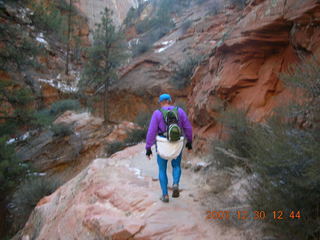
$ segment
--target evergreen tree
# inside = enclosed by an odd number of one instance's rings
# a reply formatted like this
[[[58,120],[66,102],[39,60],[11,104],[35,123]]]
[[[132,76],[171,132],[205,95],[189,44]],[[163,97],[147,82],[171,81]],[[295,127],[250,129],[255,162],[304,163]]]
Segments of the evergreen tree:
[[[117,78],[117,70],[118,68],[126,57],[126,47],[123,35],[121,30],[117,30],[112,20],[112,11],[106,8],[102,16],[101,23],[96,25],[93,37],[93,44],[88,51],[88,61],[82,74],[81,85],[82,88],[87,87],[94,89],[96,93],[103,91],[104,115],[105,122],[109,122],[108,109],[108,91]]]

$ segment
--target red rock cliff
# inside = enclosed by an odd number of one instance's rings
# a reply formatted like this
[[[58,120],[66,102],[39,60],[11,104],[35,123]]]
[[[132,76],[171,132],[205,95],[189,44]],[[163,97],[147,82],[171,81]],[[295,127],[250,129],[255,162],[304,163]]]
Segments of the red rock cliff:
[[[212,21],[212,28],[207,32],[213,39],[221,34],[221,26],[223,26],[223,36],[216,44],[209,59],[197,68],[192,80],[192,84],[188,100],[188,108],[195,130],[195,138],[198,148],[202,148],[203,144],[207,142],[208,137],[218,136],[219,130],[215,120],[222,106],[220,102],[225,102],[228,107],[243,108],[247,113],[248,117],[256,121],[261,121],[270,114],[273,108],[284,101],[288,96],[288,92],[279,78],[279,73],[286,71],[291,64],[298,61],[301,56],[309,56],[320,52],[320,30],[319,26],[320,16],[320,2],[312,0],[301,1],[293,0],[265,1],[254,1],[243,10],[240,17],[228,22],[214,23],[219,21],[218,17]]]

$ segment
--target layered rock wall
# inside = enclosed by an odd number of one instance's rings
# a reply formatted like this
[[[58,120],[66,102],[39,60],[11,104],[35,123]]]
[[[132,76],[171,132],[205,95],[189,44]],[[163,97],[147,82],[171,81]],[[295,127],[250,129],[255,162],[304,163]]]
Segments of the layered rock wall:
[[[279,78],[279,74],[287,71],[289,66],[297,62],[303,57],[319,54],[320,48],[320,30],[319,26],[320,20],[320,5],[318,1],[278,0],[280,1],[266,0],[259,4],[254,1],[242,12],[240,17],[224,25],[223,36],[211,51],[211,56],[199,66],[193,76],[191,89],[189,97],[188,107],[191,118],[196,130],[195,138],[198,144],[198,149],[202,149],[203,145],[211,137],[217,137],[220,132],[216,119],[219,114],[231,107],[240,108],[246,112],[248,117],[255,121],[262,121],[271,114],[272,110],[280,104],[290,101],[290,93]],[[207,34],[220,35],[219,26],[214,26]]]
[[[139,1],[137,0],[120,0],[122,1],[116,0],[93,0],[89,1],[85,0],[80,0],[73,3],[88,17],[90,28],[91,29],[93,29],[96,23],[100,22],[101,16],[101,10],[102,12],[105,7],[107,7],[113,11],[114,15],[114,21],[116,25],[120,25],[122,23],[126,16],[128,11],[131,7],[137,7]]]

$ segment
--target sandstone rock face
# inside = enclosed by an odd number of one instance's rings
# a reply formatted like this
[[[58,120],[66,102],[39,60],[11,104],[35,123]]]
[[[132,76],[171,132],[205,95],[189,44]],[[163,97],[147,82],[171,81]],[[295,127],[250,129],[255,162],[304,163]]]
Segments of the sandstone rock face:
[[[206,212],[198,202],[198,193],[194,178],[185,171],[187,181],[183,180],[181,197],[177,199],[171,198],[168,204],[159,201],[159,183],[152,176],[157,174],[155,161],[146,160],[144,153],[144,145],[140,144],[118,153],[108,159],[99,158],[95,160],[79,174],[61,187],[53,194],[42,199],[37,205],[24,228],[14,239],[25,239],[52,240],[57,239],[72,240],[117,239],[121,240],[128,239],[193,239],[245,240],[246,236],[233,229],[223,230],[217,222],[205,220]]]
[[[7,68],[6,72],[0,71],[0,77],[1,81],[6,81],[13,84],[16,89],[25,88],[30,90],[35,100],[32,104],[32,109],[46,107],[53,102],[64,98],[68,94],[75,92],[78,89],[74,86],[79,82],[81,67],[81,63],[84,58],[84,51],[80,51],[82,47],[87,47],[90,45],[89,38],[89,27],[86,18],[81,15],[74,15],[72,20],[74,23],[72,27],[73,30],[71,34],[70,49],[69,75],[65,75],[66,61],[66,43],[43,31],[34,26],[31,19],[33,12],[24,3],[16,5],[7,2],[1,4],[1,11],[3,11],[0,21],[5,22],[8,26],[13,27],[19,26],[20,28],[18,32],[34,45],[42,49],[38,49],[35,60],[40,65],[25,66],[19,70]],[[11,39],[0,39],[0,45],[1,49],[9,49],[8,45],[12,47],[9,43],[19,45],[19,41],[15,42],[16,39],[11,43]],[[3,110],[7,111],[8,105],[0,106],[0,112]],[[46,0],[39,1],[46,3]]]
[[[224,110],[226,106],[231,107],[242,108],[253,121],[261,121],[269,115],[274,107],[289,101],[290,94],[279,79],[279,73],[286,72],[291,64],[298,62],[301,56],[307,57],[313,54],[319,53],[320,47],[319,23],[320,5],[318,1],[309,0],[305,1],[285,0],[275,1],[267,0],[265,1],[253,1],[242,13],[241,17],[227,21],[217,17],[207,31],[207,37],[218,41],[214,43],[209,58],[199,66],[193,76],[188,105],[189,112],[196,130],[196,139],[200,149],[209,137],[217,136],[220,132],[219,127],[215,120],[218,115]]]
[[[149,51],[134,59],[122,69],[120,79],[113,88],[111,101],[114,107],[111,111],[111,119],[118,121],[128,119],[133,120],[140,109],[152,111],[157,107],[157,98],[160,93],[167,92],[173,95],[173,99],[187,104],[187,109],[195,129],[195,147],[201,151],[210,138],[221,136],[223,130],[216,120],[220,113],[231,107],[242,108],[253,121],[262,121],[271,114],[273,109],[279,105],[288,102],[291,95],[279,78],[279,74],[287,71],[292,64],[300,61],[300,57],[307,57],[320,52],[319,29],[319,2],[314,0],[300,1],[296,0],[282,1],[263,0],[265,1],[252,1],[242,10],[227,5],[218,15],[211,15],[212,6],[218,1],[208,1],[201,5],[196,5],[189,9],[184,10],[182,16],[175,17],[176,28],[155,43]],[[185,89],[176,90],[169,80],[178,64],[182,63],[191,56],[204,56],[205,60],[197,68],[192,78],[190,86]],[[193,23],[186,31],[182,31],[182,24],[189,20]],[[122,110],[126,114],[120,114]]]
[[[121,141],[126,138],[128,130],[135,128],[135,124],[128,122],[123,122],[118,125],[110,126],[105,126],[103,123],[103,119],[94,117],[89,112],[77,113],[68,110],[58,118],[54,123],[57,124],[66,124],[70,125],[73,131],[70,136],[60,137],[54,136],[53,132],[49,130],[41,133],[24,146],[20,146],[17,153],[22,161],[31,162],[38,172],[45,172],[50,175],[52,174],[61,176],[61,180],[68,180],[88,165],[92,160],[98,156],[104,156],[104,149],[108,143],[115,141]]]
[[[90,29],[94,29],[95,24],[100,22],[101,18],[101,11],[103,11],[105,7],[107,7],[113,11],[114,15],[114,21],[116,25],[120,25],[123,21],[125,18],[130,7],[137,7],[139,2],[138,0],[123,0],[119,1],[115,0],[93,0],[89,1],[85,0],[80,0],[74,3],[86,16],[87,16],[89,21]]]

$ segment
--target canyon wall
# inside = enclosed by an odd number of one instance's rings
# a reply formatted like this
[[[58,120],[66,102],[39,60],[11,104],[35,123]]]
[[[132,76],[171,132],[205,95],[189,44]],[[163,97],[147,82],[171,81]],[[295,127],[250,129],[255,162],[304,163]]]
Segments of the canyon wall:
[[[123,69],[121,77],[111,93],[114,106],[122,106],[111,109],[111,115],[114,120],[124,120],[124,116],[132,120],[141,108],[153,110],[157,107],[157,98],[160,93],[165,92],[171,93],[174,99],[186,104],[188,112],[195,130],[195,141],[196,149],[203,151],[210,138],[218,137],[221,133],[221,127],[217,122],[217,118],[222,112],[232,108],[240,108],[244,110],[249,118],[255,121],[260,122],[270,115],[275,107],[289,101],[290,94],[279,77],[281,73],[286,72],[291,65],[298,62],[303,58],[319,54],[320,46],[320,30],[319,26],[320,18],[320,2],[313,0],[302,1],[294,0],[253,0],[243,9],[225,3],[217,13],[212,12],[218,1],[208,1],[200,5],[196,5],[184,10],[183,14],[175,18],[176,27],[169,33],[155,43],[149,51],[134,59]],[[189,86],[183,89],[175,89],[169,80],[177,66],[188,60],[192,56],[202,56],[203,60],[196,69]],[[186,31],[182,31],[182,25],[188,21],[192,22]],[[122,107],[125,98],[130,98],[130,106]],[[121,109],[125,109],[125,115],[120,113]]]
[[[116,0],[93,0],[89,1],[85,0],[79,0],[74,2],[74,3],[88,18],[90,29],[94,29],[95,23],[96,23],[100,22],[101,16],[101,10],[102,12],[105,7],[107,7],[113,11],[114,15],[114,21],[116,25],[120,25],[122,23],[126,16],[128,11],[131,7],[137,7],[139,2],[138,0],[120,0],[122,1]]]
[[[320,30],[319,26],[320,18],[320,6],[319,1],[307,0],[309,1],[283,0],[276,1],[270,0],[265,1],[254,1],[244,9],[240,16],[223,27],[223,36],[212,49],[212,54],[204,63],[199,66],[193,76],[191,89],[188,99],[188,110],[196,130],[195,138],[197,142],[198,149],[202,148],[203,144],[208,142],[208,138],[216,137],[220,133],[216,118],[223,111],[233,107],[244,110],[250,119],[260,122],[270,115],[275,107],[289,102],[292,97],[280,78],[280,74],[288,71],[289,66],[305,57],[320,54]],[[221,25],[214,25],[206,34],[212,34],[213,38],[220,34]]]

